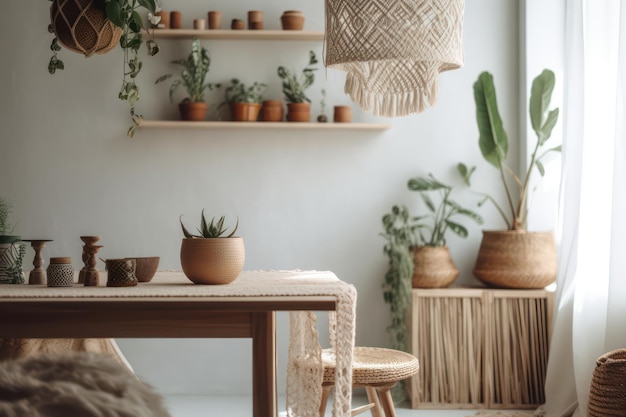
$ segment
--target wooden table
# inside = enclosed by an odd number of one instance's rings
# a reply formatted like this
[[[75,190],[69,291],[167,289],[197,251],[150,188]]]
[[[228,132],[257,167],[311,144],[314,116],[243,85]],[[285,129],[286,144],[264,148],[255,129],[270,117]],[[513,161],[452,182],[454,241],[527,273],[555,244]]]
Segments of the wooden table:
[[[253,353],[253,417],[273,417],[277,415],[275,323],[275,311],[335,311],[347,292],[354,295],[352,303],[356,302],[356,294],[353,287],[339,280],[330,272],[308,271],[244,271],[232,284],[221,286],[206,286],[194,285],[179,272],[159,272],[151,282],[125,288],[87,287],[78,284],[68,288],[49,288],[44,286],[22,285],[1,286],[0,291],[0,338],[251,338]],[[354,339],[354,316],[351,323],[347,323]]]

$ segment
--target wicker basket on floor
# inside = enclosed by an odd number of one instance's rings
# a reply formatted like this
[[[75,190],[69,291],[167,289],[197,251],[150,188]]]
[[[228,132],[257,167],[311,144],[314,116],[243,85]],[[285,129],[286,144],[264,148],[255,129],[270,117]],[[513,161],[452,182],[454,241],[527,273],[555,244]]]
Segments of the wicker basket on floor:
[[[598,358],[596,362],[596,367],[593,374],[590,391],[588,409],[588,417],[615,417],[626,416],[626,349],[618,349],[609,352]]]

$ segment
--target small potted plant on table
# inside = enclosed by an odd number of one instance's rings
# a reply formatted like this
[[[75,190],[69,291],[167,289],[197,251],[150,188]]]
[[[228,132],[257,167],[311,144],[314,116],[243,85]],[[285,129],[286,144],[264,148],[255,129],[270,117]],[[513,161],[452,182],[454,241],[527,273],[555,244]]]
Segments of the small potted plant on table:
[[[170,102],[173,102],[173,95],[177,88],[182,85],[186,88],[188,96],[179,103],[179,108],[181,119],[191,121],[202,121],[206,119],[206,114],[208,106],[205,100],[205,93],[221,86],[220,84],[204,83],[209,70],[211,61],[209,53],[204,47],[202,47],[198,38],[194,38],[192,42],[192,48],[190,53],[186,59],[175,60],[171,62],[182,66],[183,68],[180,74],[180,79],[173,81],[169,91]],[[155,84],[162,82],[172,77],[172,74],[166,74],[156,79]]]
[[[309,63],[302,71],[300,76],[282,66],[278,68],[277,72],[282,81],[282,90],[286,100],[288,109],[287,120],[294,122],[306,122],[310,121],[310,106],[311,100],[305,95],[305,90],[312,85],[315,79],[314,75],[314,71],[318,69],[313,66],[318,63],[315,53],[311,50],[309,53]]]
[[[225,102],[222,104],[229,104],[233,121],[255,121],[257,120],[263,99],[263,94],[267,88],[267,84],[255,82],[251,85],[247,86],[238,79],[231,79],[231,85],[225,89]]]
[[[228,229],[224,225],[225,219],[223,215],[217,222],[214,218],[207,223],[203,209],[200,226],[197,234],[190,233],[183,224],[181,215],[180,222],[184,236],[181,247],[180,257],[182,270],[189,279],[197,284],[228,284],[237,278],[243,267],[245,259],[245,249],[243,239],[234,235],[238,227],[238,221],[230,233],[226,235]]]

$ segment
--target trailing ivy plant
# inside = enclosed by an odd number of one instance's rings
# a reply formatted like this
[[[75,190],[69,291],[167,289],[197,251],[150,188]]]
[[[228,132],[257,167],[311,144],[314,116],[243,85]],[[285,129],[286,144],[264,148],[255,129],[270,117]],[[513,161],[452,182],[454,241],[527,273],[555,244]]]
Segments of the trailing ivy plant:
[[[143,8],[147,13],[148,22],[153,26],[160,22],[160,17],[154,15],[160,10],[155,0],[104,0],[104,6],[107,18],[115,25],[122,29],[122,35],[120,39],[120,44],[124,54],[123,79],[121,88],[118,96],[122,101],[127,101],[130,107],[130,114],[133,124],[127,133],[130,137],[134,136],[135,131],[142,119],[141,115],[136,114],[135,106],[140,97],[138,85],[134,82],[142,68],[142,63],[138,58],[139,51],[144,42],[142,31],[148,30],[139,11]],[[48,64],[48,71],[53,74],[58,70],[63,70],[65,66],[62,60],[57,56],[61,48],[56,37],[52,41],[50,48],[53,54]],[[159,52],[159,47],[153,38],[146,41],[147,54],[152,57]],[[53,33],[52,25],[48,25],[48,32]]]

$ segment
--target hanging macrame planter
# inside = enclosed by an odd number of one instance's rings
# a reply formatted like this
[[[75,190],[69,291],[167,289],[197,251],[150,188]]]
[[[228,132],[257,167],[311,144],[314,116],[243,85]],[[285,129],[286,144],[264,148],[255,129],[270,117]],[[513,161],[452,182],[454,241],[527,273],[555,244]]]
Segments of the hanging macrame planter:
[[[326,0],[325,66],[347,72],[345,91],[363,110],[379,116],[393,117],[422,112],[436,102],[438,86],[438,74],[444,71],[460,68],[463,64],[462,31],[463,26],[464,0]]]
[[[97,54],[103,54],[115,48],[118,44],[122,33],[122,29],[114,25],[106,16],[104,0],[53,0],[51,8],[51,25],[58,40],[64,47],[72,51],[83,54],[87,57]]]

